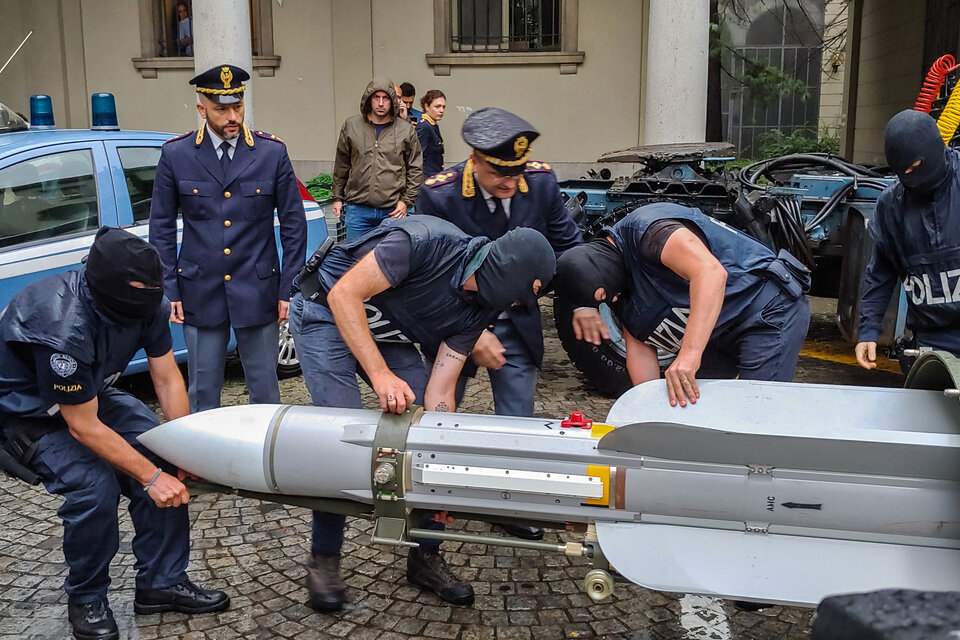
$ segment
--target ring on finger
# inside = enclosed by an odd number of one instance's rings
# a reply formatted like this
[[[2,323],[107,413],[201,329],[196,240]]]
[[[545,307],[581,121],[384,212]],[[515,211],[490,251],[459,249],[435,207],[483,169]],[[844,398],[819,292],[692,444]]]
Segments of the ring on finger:
[[[686,378],[681,378],[680,380],[682,384],[686,384],[690,381]]]
[[[388,402],[395,401],[395,396],[392,394],[388,394],[387,399]]]

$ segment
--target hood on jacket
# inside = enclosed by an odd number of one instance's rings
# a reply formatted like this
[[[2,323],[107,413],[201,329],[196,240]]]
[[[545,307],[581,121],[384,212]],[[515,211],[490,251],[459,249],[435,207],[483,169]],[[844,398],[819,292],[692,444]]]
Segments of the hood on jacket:
[[[394,83],[388,78],[375,78],[369,82],[360,101],[360,111],[363,116],[367,117],[371,111],[370,101],[373,94],[378,91],[384,91],[389,95],[394,106],[392,114],[395,118],[399,116],[399,100],[396,92]]]

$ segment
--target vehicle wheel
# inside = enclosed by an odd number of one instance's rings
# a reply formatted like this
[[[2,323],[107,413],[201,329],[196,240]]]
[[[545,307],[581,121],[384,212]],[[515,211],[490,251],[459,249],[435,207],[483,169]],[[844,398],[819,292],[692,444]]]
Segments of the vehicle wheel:
[[[289,328],[288,319],[280,323],[279,332],[278,364],[277,369],[278,377],[282,379],[292,377],[300,374],[301,369],[292,334]]]
[[[572,328],[573,306],[563,301],[558,295],[554,297],[554,316],[558,336],[571,361],[585,376],[588,382],[603,394],[612,397],[618,397],[631,387],[625,361],[625,346],[620,330],[620,326],[606,305],[601,305],[601,312],[611,331],[611,339],[598,346],[576,339]]]

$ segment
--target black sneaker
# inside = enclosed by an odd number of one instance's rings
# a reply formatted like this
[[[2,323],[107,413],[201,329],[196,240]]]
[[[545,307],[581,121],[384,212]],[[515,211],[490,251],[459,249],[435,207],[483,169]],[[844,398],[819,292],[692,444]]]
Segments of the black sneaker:
[[[86,603],[78,604],[68,602],[68,618],[71,623],[74,637],[78,640],[115,640],[119,638],[118,628],[111,610],[105,598]]]
[[[215,612],[224,610],[230,605],[230,599],[223,591],[202,589],[188,579],[176,585],[162,589],[137,589],[135,593],[134,611],[138,614],[151,614],[171,611],[192,614]]]
[[[438,547],[420,547],[411,549],[408,553],[407,566],[407,579],[410,583],[433,592],[441,599],[452,604],[461,605],[471,605],[474,601],[474,590],[469,582],[462,580],[452,573],[439,552]]]
[[[348,602],[346,595],[346,586],[341,577],[339,568],[340,560],[339,555],[331,556],[316,554],[309,559],[306,580],[309,597],[309,607],[321,612],[327,612],[339,610]]]

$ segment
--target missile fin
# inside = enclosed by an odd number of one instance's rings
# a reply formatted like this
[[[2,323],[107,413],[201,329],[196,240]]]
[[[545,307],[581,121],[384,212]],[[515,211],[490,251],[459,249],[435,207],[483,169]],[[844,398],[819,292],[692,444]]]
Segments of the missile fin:
[[[906,432],[895,434],[896,438],[868,439],[869,433],[851,429],[844,433],[822,436],[802,432],[754,433],[721,430],[703,426],[669,422],[642,422],[619,427],[604,436],[598,444],[598,450],[633,454],[663,459],[722,464],[751,465],[757,464],[779,468],[960,481],[960,435]]]
[[[668,525],[618,522],[596,522],[596,531],[603,554],[615,569],[630,581],[655,590],[708,595],[718,597],[814,607],[824,597],[835,594],[897,588],[931,591],[960,591],[960,550],[758,533]]]

